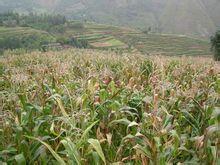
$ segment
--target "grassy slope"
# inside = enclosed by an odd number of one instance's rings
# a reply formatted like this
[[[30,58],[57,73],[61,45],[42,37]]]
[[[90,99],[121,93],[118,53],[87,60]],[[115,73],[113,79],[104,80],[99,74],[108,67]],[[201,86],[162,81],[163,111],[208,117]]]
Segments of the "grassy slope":
[[[15,37],[27,35],[34,35],[32,34],[39,35],[47,35],[49,38],[49,36],[52,37],[50,34],[44,31],[38,30],[32,28],[26,27],[11,27],[13,28],[5,27],[1,27],[0,25],[0,37]]]
[[[0,27],[0,42],[5,44],[8,42],[12,42],[14,40],[18,41],[19,39],[24,44],[19,48],[33,49],[40,48],[42,43],[44,43],[55,42],[56,40],[52,35],[44,31],[38,30],[32,28],[26,27],[15,27],[11,28],[5,27]],[[4,48],[4,44],[3,46],[2,44],[0,48]],[[6,43],[5,42],[6,40]],[[25,45],[24,43],[25,42]]]

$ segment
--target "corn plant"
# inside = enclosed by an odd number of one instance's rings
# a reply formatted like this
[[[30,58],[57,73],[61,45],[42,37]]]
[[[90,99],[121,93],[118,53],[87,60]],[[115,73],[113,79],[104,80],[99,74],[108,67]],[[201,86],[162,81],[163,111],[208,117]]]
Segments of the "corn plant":
[[[0,84],[1,91],[0,132],[0,163],[5,164],[95,164],[182,164],[219,164],[220,159],[219,140],[220,83],[219,74],[219,64],[214,62],[209,57],[195,57],[191,58],[179,57],[148,57],[138,54],[117,53],[102,51],[72,49],[58,52],[36,52],[18,55],[11,53],[1,57],[0,70],[1,79]]]

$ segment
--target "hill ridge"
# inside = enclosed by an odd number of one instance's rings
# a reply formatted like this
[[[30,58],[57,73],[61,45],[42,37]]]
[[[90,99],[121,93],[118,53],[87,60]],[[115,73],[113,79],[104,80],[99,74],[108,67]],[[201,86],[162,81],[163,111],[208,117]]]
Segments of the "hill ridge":
[[[209,0],[209,3],[205,0],[186,0],[182,1],[176,0],[123,0],[118,1],[114,0],[57,0],[53,1],[49,0],[21,1],[22,0],[17,0],[16,3],[12,0],[0,0],[0,11],[13,10],[21,12],[28,12],[32,11],[37,12],[47,12],[64,14],[69,18],[94,21],[98,23],[104,23],[118,25],[129,26],[129,27],[145,29],[151,27],[152,31],[164,33],[174,33],[192,35],[192,36],[207,37],[214,33],[218,26],[220,26],[220,17],[219,13],[220,9],[220,1],[216,0]]]

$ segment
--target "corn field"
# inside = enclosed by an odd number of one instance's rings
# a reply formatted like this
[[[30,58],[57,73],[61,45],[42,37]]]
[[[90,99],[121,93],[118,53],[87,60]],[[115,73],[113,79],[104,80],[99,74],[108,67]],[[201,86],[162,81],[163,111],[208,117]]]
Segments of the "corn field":
[[[120,165],[127,164],[132,165],[141,164],[145,165],[188,164],[206,164],[215,165],[220,164],[220,64],[207,57],[148,57],[138,54],[119,54],[107,51],[101,51],[72,49],[58,52],[34,52],[20,55],[10,52],[0,58],[0,164],[38,164],[103,165]]]

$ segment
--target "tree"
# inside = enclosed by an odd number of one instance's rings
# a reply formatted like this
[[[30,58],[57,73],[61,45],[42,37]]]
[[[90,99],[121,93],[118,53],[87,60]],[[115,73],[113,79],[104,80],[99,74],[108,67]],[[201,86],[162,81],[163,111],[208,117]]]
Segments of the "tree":
[[[153,28],[149,27],[141,32],[144,32],[142,33],[148,34],[153,30],[151,29]]]
[[[214,58],[216,61],[220,61],[220,30],[218,30],[215,34],[215,35],[211,37],[212,50],[214,53]]]

